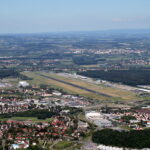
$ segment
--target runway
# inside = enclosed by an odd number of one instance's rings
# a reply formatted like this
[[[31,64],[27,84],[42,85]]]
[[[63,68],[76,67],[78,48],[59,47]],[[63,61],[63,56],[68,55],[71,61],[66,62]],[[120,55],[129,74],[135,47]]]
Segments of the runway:
[[[48,76],[41,74],[38,73],[36,74],[45,78],[57,81],[71,86],[84,90],[98,95],[101,96],[108,97],[112,97],[112,96],[105,94],[103,94],[103,93],[92,90],[78,85],[70,83],[69,82],[58,79]]]

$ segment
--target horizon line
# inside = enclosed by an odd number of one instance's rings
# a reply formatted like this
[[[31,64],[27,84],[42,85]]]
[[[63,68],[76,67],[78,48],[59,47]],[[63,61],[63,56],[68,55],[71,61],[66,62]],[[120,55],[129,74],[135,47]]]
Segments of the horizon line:
[[[93,30],[75,30],[61,31],[52,31],[38,32],[20,32],[16,33],[18,32],[14,33],[9,33],[11,32],[7,33],[0,33],[0,35],[20,35],[27,34],[25,35],[30,34],[49,34],[64,33],[72,33],[87,32],[100,32],[115,31],[139,31],[137,30],[141,31],[148,30],[150,31],[150,28],[134,28],[136,29],[128,28],[117,28],[115,29],[107,29]]]

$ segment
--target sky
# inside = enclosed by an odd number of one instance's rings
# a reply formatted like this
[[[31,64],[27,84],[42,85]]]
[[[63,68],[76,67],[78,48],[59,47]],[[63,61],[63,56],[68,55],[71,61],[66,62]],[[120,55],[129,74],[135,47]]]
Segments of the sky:
[[[150,0],[0,0],[0,33],[32,33],[45,32],[82,31],[93,31],[97,30],[118,29],[141,29],[150,28]]]

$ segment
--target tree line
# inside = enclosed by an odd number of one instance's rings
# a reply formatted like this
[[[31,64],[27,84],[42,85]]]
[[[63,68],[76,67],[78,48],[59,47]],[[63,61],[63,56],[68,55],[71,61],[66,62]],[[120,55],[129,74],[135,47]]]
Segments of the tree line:
[[[124,131],[120,131],[109,129],[102,129],[104,130],[96,131],[94,132],[92,136],[93,143],[94,142],[99,144],[103,144],[107,146],[113,146],[127,148],[140,148],[138,149],[145,148],[150,148],[150,129],[141,130],[137,131],[138,130]]]
[[[102,70],[96,70],[92,71],[88,70],[89,71],[79,72],[78,73],[78,74],[98,79],[106,80],[114,82],[118,82],[129,85],[133,86],[140,85],[149,85],[150,83],[150,70],[110,70],[106,71]]]

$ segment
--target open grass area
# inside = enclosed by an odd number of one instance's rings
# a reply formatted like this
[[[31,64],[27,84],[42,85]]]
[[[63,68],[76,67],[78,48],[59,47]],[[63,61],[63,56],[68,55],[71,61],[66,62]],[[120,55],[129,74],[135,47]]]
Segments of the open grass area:
[[[64,81],[66,81],[70,83],[71,83],[84,87],[88,87],[88,89],[91,89],[98,92],[100,91],[100,92],[111,96],[115,98],[118,98],[128,100],[138,98],[134,92],[132,92],[125,90],[117,88],[107,87],[102,84],[100,85],[98,85],[86,82],[87,81],[83,81],[79,79],[67,78],[66,76],[66,78],[61,76],[57,74],[53,74],[43,73],[47,75],[47,76],[51,76],[55,78],[60,79]]]
[[[19,82],[19,78],[5,78],[4,82],[8,82],[9,83],[13,86],[17,86]]]
[[[88,68],[99,67],[99,64],[94,64],[96,65],[80,65],[81,67]]]
[[[0,121],[15,120],[13,121],[26,121],[39,122],[50,122],[53,120],[50,118],[48,118],[44,120],[36,118],[37,117],[14,117],[10,118],[0,118]]]
[[[73,145],[74,143],[70,141],[59,141],[55,146],[54,144],[54,149],[59,150],[61,150],[69,147]]]
[[[63,90],[68,92],[72,94],[77,94],[90,98],[98,99],[102,99],[103,100],[108,99],[108,98],[101,96],[95,94],[84,90],[82,89],[77,88],[63,83],[53,80],[42,77],[33,72],[25,72],[24,74],[34,79],[32,80],[27,81],[32,85],[37,85],[37,86],[41,84],[44,84],[49,85],[55,88],[59,88],[63,89]]]
[[[97,92],[98,92],[111,96],[111,98],[105,97],[106,96],[101,96],[91,92],[87,91],[86,90],[71,86],[64,83],[59,82],[54,80],[45,78],[40,76],[35,72],[26,72],[22,73],[32,78],[34,79],[28,82],[31,82],[29,83],[34,85],[34,84],[38,85],[43,84],[48,84],[52,86],[57,88],[61,88],[71,93],[78,94],[91,98],[105,100],[139,100],[140,98],[134,92],[120,89],[118,88],[107,87],[102,84],[100,85],[93,84],[79,79],[69,78],[61,76],[55,73],[46,73],[40,72],[40,74],[45,75],[49,77],[53,77],[53,78],[68,82],[68,83],[72,83],[72,84],[76,85],[93,90]]]

